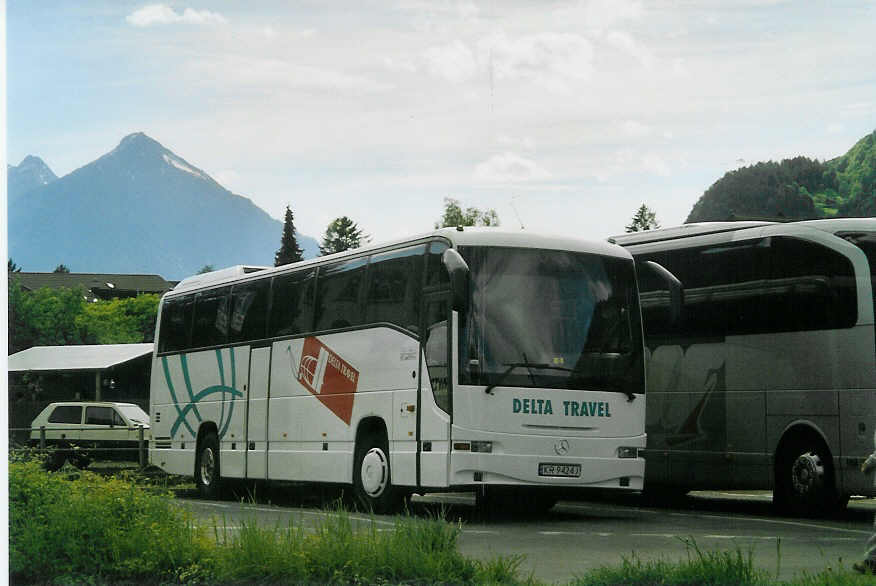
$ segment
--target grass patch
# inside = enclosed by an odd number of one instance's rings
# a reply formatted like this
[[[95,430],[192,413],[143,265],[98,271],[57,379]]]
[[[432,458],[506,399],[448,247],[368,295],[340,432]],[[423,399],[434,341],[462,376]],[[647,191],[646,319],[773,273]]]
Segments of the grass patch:
[[[354,529],[350,516],[341,509],[330,515],[311,532],[295,526],[265,528],[247,522],[233,532],[219,525],[211,532],[195,526],[190,515],[175,505],[169,492],[139,487],[128,477],[106,477],[87,471],[46,472],[38,462],[10,462],[10,576],[15,583],[86,583],[154,582],[221,584],[248,583],[415,584],[452,583],[456,584],[519,583],[517,573],[521,557],[497,558],[485,563],[463,557],[455,546],[462,527],[437,519],[398,517],[392,527],[385,530],[372,523],[364,529]]]
[[[578,577],[571,583],[575,586],[605,586],[614,585],[641,586],[763,586],[779,584],[790,586],[843,586],[874,585],[874,577],[861,575],[841,563],[817,573],[811,574],[805,572],[789,581],[780,581],[765,570],[755,568],[752,550],[744,551],[739,548],[726,551],[702,551],[692,539],[682,539],[688,555],[687,562],[672,562],[661,559],[643,562],[635,553],[628,557],[624,556],[620,566],[605,566]]]
[[[338,508],[313,529],[291,525],[262,528],[254,522],[242,522],[234,531],[220,523],[210,530],[195,525],[191,516],[177,505],[160,474],[123,471],[117,477],[70,469],[48,474],[38,462],[9,461],[10,581],[14,583],[82,583],[97,584],[134,583],[238,584],[301,583],[358,584],[540,584],[532,577],[520,578],[523,556],[515,555],[479,561],[461,556],[456,546],[463,527],[437,518],[397,517],[391,526],[380,527],[376,521],[356,528],[347,512]],[[577,577],[572,585],[756,585],[777,583],[766,571],[755,569],[751,551],[703,551],[691,540],[684,541],[689,556],[686,562],[643,561],[634,554],[617,566],[606,566]],[[873,584],[873,576],[861,576],[840,564],[816,574],[802,574],[786,584],[793,586],[828,586]]]

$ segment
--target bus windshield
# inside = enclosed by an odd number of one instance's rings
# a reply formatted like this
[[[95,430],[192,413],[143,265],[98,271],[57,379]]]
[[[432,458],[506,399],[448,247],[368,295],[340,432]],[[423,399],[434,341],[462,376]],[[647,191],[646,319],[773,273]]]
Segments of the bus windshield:
[[[461,247],[460,251],[471,269],[470,309],[460,325],[459,338],[460,380],[462,384],[520,387],[530,387],[644,393],[644,374],[641,326],[633,263],[627,259],[564,251],[493,247]]]

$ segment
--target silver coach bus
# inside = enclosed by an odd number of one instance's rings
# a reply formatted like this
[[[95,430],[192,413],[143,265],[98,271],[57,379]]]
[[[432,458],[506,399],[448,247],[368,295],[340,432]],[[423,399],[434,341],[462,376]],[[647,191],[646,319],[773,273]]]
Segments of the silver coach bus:
[[[786,512],[801,514],[825,512],[845,505],[850,495],[874,495],[874,489],[857,467],[872,449],[873,430],[876,425],[876,334],[874,330],[874,292],[876,288],[876,218],[815,220],[790,223],[748,222],[700,223],[623,235],[610,239],[627,248],[636,258],[647,349],[647,413],[646,488],[683,492],[692,489],[773,489],[773,503]],[[673,312],[666,282],[642,265],[647,261],[657,262],[679,278],[683,291],[683,310]]]

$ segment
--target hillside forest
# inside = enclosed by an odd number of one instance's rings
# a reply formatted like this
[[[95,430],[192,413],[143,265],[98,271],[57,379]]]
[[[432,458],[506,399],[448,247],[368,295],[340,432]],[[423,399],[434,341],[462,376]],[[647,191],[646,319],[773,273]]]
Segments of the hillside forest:
[[[705,191],[688,216],[685,223],[741,219],[784,219],[791,220],[842,217],[861,217],[876,216],[876,130],[860,140],[844,155],[824,162],[800,156],[778,162],[762,162],[728,172]]]

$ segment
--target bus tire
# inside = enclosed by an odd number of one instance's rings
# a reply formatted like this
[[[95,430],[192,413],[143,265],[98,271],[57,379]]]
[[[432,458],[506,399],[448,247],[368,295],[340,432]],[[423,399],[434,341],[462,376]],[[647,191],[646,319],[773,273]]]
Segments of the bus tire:
[[[399,503],[397,491],[392,484],[388,445],[386,437],[382,435],[367,434],[356,445],[354,455],[353,490],[356,504],[366,511],[381,514],[394,512]]]
[[[808,516],[816,516],[828,514],[836,510],[839,500],[836,493],[831,455],[828,449],[820,439],[810,434],[806,434],[795,438],[777,454],[775,465],[775,484],[773,494],[773,502],[780,512],[793,515]]]
[[[194,476],[199,495],[203,498],[215,499],[219,497],[221,485],[219,443],[215,431],[208,431],[198,444],[196,455]]]

